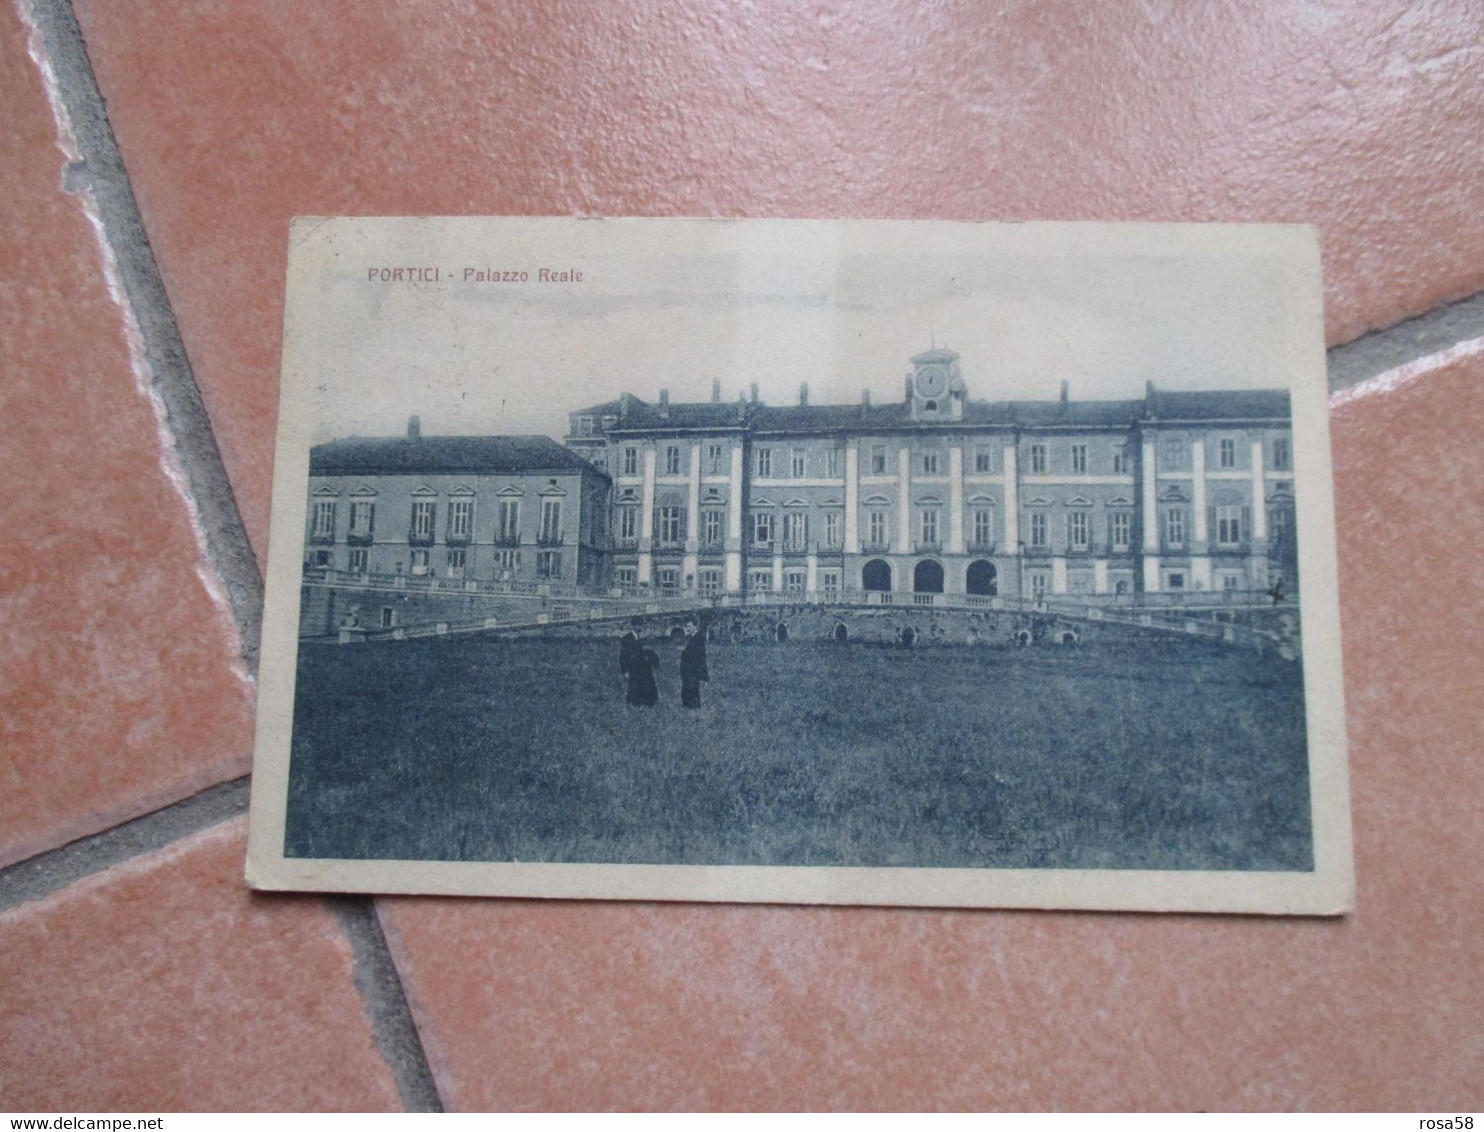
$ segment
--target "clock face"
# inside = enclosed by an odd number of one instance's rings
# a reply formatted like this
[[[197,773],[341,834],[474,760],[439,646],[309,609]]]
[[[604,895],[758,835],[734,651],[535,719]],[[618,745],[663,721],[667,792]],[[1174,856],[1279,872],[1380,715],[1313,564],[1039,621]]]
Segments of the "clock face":
[[[917,389],[921,396],[929,398],[935,398],[940,396],[946,391],[948,380],[947,372],[942,366],[934,365],[929,365],[921,368],[918,372],[916,380]]]

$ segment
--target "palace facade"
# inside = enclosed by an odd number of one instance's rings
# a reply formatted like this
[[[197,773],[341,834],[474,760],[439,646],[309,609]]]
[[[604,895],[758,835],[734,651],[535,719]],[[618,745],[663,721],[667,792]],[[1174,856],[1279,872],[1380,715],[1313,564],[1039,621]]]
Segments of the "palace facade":
[[[710,403],[648,403],[630,395],[571,413],[567,447],[611,479],[612,584],[622,588],[674,593],[897,591],[1018,596],[1130,594],[1134,592],[1263,591],[1292,573],[1295,558],[1292,446],[1288,395],[1283,391],[1167,392],[1148,386],[1141,400],[1093,401],[1059,401],[971,401],[957,353],[936,348],[914,357],[901,402],[810,406],[805,385],[796,406],[775,407],[747,398],[725,404],[715,386]]]
[[[647,402],[631,395],[573,412],[565,445],[540,436],[423,437],[414,417],[405,437],[339,439],[311,450],[304,566],[346,580],[424,577],[446,583],[562,584],[591,593],[686,594],[908,592],[1026,597],[1266,591],[1276,583],[1292,589],[1296,559],[1289,395],[1281,391],[1168,392],[1148,386],[1142,399],[1096,401],[1046,401],[970,400],[957,353],[937,348],[913,357],[901,402],[811,406],[805,385],[795,406],[770,406],[752,397],[696,403]]]

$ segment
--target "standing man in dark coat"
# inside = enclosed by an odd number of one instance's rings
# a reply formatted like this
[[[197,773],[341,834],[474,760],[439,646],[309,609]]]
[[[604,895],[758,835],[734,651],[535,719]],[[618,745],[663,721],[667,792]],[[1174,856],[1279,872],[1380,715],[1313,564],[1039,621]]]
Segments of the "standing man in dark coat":
[[[705,634],[698,632],[699,626],[695,620],[688,620],[684,625],[685,641],[680,658],[681,684],[681,701],[684,708],[699,709],[701,705],[700,683],[709,681],[709,672],[707,667]]]
[[[622,635],[620,641],[619,667],[620,675],[626,686],[626,703],[636,706],[654,706],[658,701],[658,690],[655,674],[658,667],[658,654],[642,647],[637,630],[641,623],[636,619]]]

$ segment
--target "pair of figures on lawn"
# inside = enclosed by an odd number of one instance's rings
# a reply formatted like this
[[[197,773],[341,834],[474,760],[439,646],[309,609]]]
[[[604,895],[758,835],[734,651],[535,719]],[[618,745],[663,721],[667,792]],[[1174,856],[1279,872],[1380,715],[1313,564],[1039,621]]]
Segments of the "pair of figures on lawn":
[[[656,676],[659,666],[659,657],[656,651],[642,646],[638,634],[639,623],[635,623],[622,634],[620,643],[619,670],[626,683],[626,701],[631,706],[655,706],[658,702],[659,694]],[[697,709],[701,706],[700,683],[710,681],[706,658],[705,637],[695,620],[687,620],[684,626],[683,646],[680,652],[681,702],[684,708]]]

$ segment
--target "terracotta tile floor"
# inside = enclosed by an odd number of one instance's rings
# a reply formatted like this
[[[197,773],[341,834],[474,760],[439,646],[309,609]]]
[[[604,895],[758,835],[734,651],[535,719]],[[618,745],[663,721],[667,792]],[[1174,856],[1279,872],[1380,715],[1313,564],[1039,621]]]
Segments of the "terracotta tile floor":
[[[384,1108],[441,1098],[448,1107],[1090,1107],[1475,1109],[1484,1104],[1484,803],[1480,551],[1484,549],[1484,351],[1420,360],[1410,381],[1337,402],[1333,417],[1360,909],[1342,921],[389,900],[379,907],[391,952],[382,980],[367,972],[366,937],[322,900],[250,898],[240,885],[241,823],[223,824],[12,905],[0,915],[0,1109]],[[248,533],[264,552],[287,221],[296,213],[589,213],[1307,221],[1324,230],[1330,341],[1339,343],[1484,287],[1484,50],[1471,4],[1219,7],[1148,0],[1126,5],[960,5],[497,4],[406,12],[392,5],[72,0],[114,137]],[[0,342],[9,371],[0,386],[0,515],[13,535],[0,555],[0,864],[28,858],[245,772],[252,720],[241,642],[190,506],[196,469],[176,462],[178,431],[150,390],[134,322],[110,291],[104,247],[121,250],[106,208],[100,244],[88,195],[62,189],[70,143],[49,109],[43,63],[69,108],[88,77],[62,66],[69,0],[19,0],[0,11]]]

